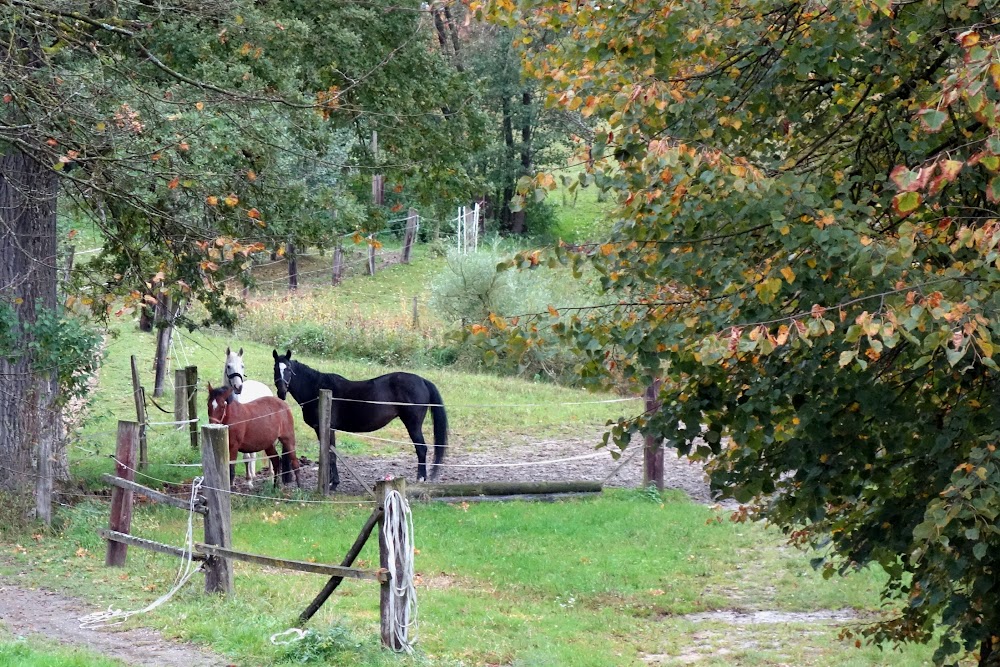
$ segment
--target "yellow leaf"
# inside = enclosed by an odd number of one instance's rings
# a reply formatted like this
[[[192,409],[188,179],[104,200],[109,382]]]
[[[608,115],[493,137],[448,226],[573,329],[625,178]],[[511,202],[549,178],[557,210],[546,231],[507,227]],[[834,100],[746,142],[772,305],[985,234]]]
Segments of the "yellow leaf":
[[[199,111],[203,110],[204,108],[204,103],[202,102],[198,102],[195,104],[195,108]]]
[[[796,277],[794,271],[789,267],[785,267],[780,270],[780,272],[782,275],[789,284],[793,283]]]

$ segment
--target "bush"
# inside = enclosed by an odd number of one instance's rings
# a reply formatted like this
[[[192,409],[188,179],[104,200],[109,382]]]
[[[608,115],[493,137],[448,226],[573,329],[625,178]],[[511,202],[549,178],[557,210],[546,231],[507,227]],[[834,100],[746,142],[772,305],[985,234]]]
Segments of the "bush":
[[[432,282],[430,305],[443,320],[453,322],[476,322],[487,318],[490,313],[506,316],[543,311],[550,303],[551,293],[547,274],[510,271],[497,272],[496,267],[504,258],[494,245],[493,249],[482,250],[472,253],[460,254],[455,251],[450,252],[447,259],[447,266]]]

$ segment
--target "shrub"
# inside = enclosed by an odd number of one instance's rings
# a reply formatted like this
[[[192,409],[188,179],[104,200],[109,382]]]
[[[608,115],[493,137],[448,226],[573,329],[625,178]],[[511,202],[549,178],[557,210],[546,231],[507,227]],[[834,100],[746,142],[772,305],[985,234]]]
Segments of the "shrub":
[[[504,258],[494,245],[493,249],[482,250],[472,253],[460,254],[455,251],[449,253],[446,267],[434,280],[431,287],[432,294],[430,304],[443,320],[454,322],[462,321],[473,322],[483,320],[491,313],[506,316],[542,311],[549,305],[551,293],[547,274],[507,271],[498,273],[496,267]]]

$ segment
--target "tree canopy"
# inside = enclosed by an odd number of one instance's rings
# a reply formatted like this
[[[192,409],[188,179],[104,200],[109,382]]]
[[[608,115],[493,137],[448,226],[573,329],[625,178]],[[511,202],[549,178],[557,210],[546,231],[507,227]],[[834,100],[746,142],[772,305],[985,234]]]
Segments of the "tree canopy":
[[[542,81],[549,105],[578,111],[598,124],[591,169],[579,177],[617,195],[615,233],[602,243],[521,254],[513,263],[526,269],[546,261],[597,269],[608,303],[584,309],[559,309],[513,321],[497,318],[473,329],[485,346],[509,355],[539,344],[543,331],[556,331],[582,355],[581,373],[590,384],[645,387],[661,376],[663,410],[615,424],[610,435],[620,447],[637,431],[665,438],[682,452],[710,458],[712,486],[789,532],[792,542],[818,549],[818,564],[832,574],[877,562],[890,576],[883,592],[895,610],[860,633],[874,642],[937,641],[936,662],[947,663],[976,650],[981,664],[999,664],[1000,610],[996,609],[1000,498],[1000,406],[993,338],[1000,332],[1000,227],[995,211],[1000,192],[1000,38],[996,4],[954,0],[895,2],[887,0],[707,2],[499,0],[473,4],[483,15],[520,30],[526,73]],[[541,195],[554,181],[541,175],[528,185]]]

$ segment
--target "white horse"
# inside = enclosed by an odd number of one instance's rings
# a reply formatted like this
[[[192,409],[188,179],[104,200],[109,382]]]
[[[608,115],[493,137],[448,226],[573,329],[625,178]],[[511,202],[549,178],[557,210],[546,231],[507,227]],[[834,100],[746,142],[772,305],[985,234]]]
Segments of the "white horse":
[[[261,382],[244,378],[246,374],[243,358],[243,351],[241,347],[238,352],[234,354],[227,346],[223,382],[223,386],[229,387],[233,389],[235,400],[240,403],[247,403],[262,397],[274,395],[268,386]],[[252,482],[256,477],[255,453],[244,453],[244,459],[246,463],[246,476],[248,481]],[[266,465],[270,468],[271,462],[267,460]]]

